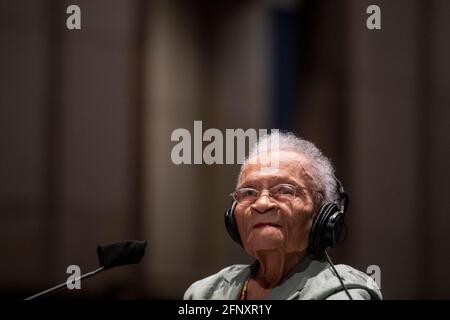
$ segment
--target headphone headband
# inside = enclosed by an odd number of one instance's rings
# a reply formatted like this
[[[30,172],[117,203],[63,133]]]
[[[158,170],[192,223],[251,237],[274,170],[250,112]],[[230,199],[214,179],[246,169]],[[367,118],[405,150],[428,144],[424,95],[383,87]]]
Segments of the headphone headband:
[[[343,185],[339,179],[333,174],[333,176],[336,182],[337,186],[338,193],[340,198],[339,197],[340,212],[341,210],[344,214],[346,212],[348,204],[349,204],[349,199],[348,195],[345,191]]]

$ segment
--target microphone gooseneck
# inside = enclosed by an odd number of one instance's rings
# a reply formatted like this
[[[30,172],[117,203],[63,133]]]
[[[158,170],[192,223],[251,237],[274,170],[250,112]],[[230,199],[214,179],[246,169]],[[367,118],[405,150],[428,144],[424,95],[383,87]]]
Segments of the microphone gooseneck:
[[[146,241],[126,241],[122,242],[100,245],[97,248],[97,255],[99,260],[100,268],[80,276],[70,281],[76,281],[91,277],[104,270],[119,266],[139,263],[142,257],[144,256],[147,243]],[[60,284],[33,295],[26,298],[23,300],[31,300],[51,294],[67,287],[67,281]]]
[[[45,296],[58,291],[67,287],[67,281],[58,285],[38,293],[28,297],[23,300],[32,300],[42,296]],[[90,277],[96,274],[105,269],[104,267],[100,267],[100,268],[85,274],[74,279],[73,281],[76,281]]]

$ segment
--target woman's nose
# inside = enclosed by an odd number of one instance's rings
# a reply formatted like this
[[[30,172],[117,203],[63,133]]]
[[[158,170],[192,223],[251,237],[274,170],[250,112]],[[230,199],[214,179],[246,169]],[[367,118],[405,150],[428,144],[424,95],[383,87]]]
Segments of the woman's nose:
[[[267,192],[263,192],[256,200],[252,205],[252,209],[253,209],[259,213],[264,213],[273,209],[276,205],[276,204],[270,196],[271,195]]]

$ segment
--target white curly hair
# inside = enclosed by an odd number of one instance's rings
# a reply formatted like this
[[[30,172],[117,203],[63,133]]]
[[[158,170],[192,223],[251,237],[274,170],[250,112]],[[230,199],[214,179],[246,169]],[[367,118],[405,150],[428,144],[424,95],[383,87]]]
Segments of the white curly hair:
[[[238,179],[239,184],[242,173],[249,161],[257,156],[257,155],[273,151],[288,151],[296,153],[307,159],[307,163],[304,164],[304,168],[312,178],[313,188],[319,190],[323,197],[323,201],[335,201],[338,197],[338,195],[334,170],[330,160],[311,142],[298,137],[293,132],[281,132],[278,130],[272,130],[272,132],[261,137],[251,148],[248,156],[242,164]]]

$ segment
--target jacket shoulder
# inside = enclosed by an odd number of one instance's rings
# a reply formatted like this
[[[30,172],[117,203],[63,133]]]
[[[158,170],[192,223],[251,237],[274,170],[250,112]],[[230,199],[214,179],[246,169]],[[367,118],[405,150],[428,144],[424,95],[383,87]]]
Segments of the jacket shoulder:
[[[186,291],[183,298],[185,300],[217,299],[223,298],[214,296],[217,292],[217,288],[221,286],[223,281],[228,278],[231,278],[242,271],[249,266],[247,265],[233,265],[223,269],[216,273],[193,283]]]
[[[303,299],[348,299],[348,298],[339,280],[330,266],[328,266],[313,278],[309,279],[301,293]],[[382,295],[380,290],[374,280],[366,274],[350,266],[341,264],[335,266],[336,269],[351,295],[353,299],[382,299]]]

